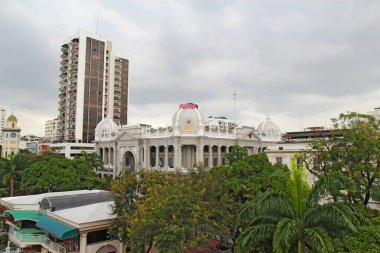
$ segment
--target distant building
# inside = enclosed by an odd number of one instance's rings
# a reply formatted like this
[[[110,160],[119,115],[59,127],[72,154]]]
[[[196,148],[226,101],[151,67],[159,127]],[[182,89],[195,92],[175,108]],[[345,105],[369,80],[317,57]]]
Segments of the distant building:
[[[291,161],[297,154],[301,154],[312,149],[309,145],[309,141],[313,139],[330,138],[332,134],[331,130],[320,127],[308,127],[304,131],[290,132],[285,133],[282,137],[282,140],[272,144],[265,151],[268,157],[269,161],[273,164],[279,163],[287,165],[290,169],[291,165]],[[302,159],[295,159],[296,166],[304,166]],[[311,185],[316,179],[316,178],[309,174],[308,177],[308,181]],[[313,160],[313,166],[319,166],[318,161],[315,157]]]
[[[97,171],[101,175],[110,174],[114,176],[120,175],[126,169],[132,170],[147,169],[157,169],[165,171],[173,171],[177,170],[186,173],[189,169],[201,166],[206,167],[211,167],[226,164],[226,156],[235,144],[245,148],[249,154],[260,153],[273,143],[278,142],[278,136],[266,136],[264,141],[256,130],[251,126],[242,126],[226,119],[218,117],[205,119],[198,109],[198,105],[190,103],[180,105],[178,111],[174,114],[171,126],[154,128],[148,125],[137,125],[119,126],[110,119],[105,119],[99,123],[96,129],[96,151],[105,164],[103,171]],[[266,131],[271,127],[278,126],[265,123],[261,130]]]
[[[380,121],[380,107],[376,107],[378,108],[374,108],[374,111],[368,112],[368,114],[374,116],[376,120]]]
[[[127,125],[128,97],[128,77],[129,61],[125,58],[117,56],[112,50],[112,43],[97,36],[89,33],[79,32],[65,41],[61,48],[59,95],[58,138],[63,142],[92,143],[95,138],[95,129],[98,123],[103,119],[107,117],[113,120],[118,124],[123,125]]]
[[[1,157],[6,158],[12,154],[17,155],[19,151],[19,146],[20,134],[21,130],[17,125],[17,118],[12,114],[7,118],[6,125],[2,129],[3,137],[2,148],[2,152]]]
[[[50,141],[58,139],[58,118],[57,118],[50,120],[46,121],[45,126],[45,136],[44,138],[48,141]]]
[[[83,151],[89,153],[94,153],[95,151],[95,144],[93,143],[70,143],[66,142],[64,143],[52,143],[48,144],[48,147],[42,147],[45,149],[61,155],[67,158],[73,159],[74,158],[80,156],[81,152]]]
[[[38,154],[39,152],[39,144],[44,138],[29,134],[29,135],[22,136],[20,139],[19,145],[19,149],[26,150],[32,153]]]
[[[4,126],[5,126],[6,120],[6,110],[2,108],[0,108],[0,146],[2,143],[3,139],[3,135],[2,131],[1,131]]]

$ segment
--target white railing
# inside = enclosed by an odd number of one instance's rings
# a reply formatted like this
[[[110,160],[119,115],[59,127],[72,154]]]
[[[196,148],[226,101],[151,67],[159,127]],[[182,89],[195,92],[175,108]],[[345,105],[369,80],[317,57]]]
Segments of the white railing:
[[[54,253],[66,253],[66,249],[60,245],[56,243],[55,243],[48,238],[44,236],[41,236],[41,241],[42,245],[50,251]]]
[[[30,243],[38,244],[42,245],[50,251],[54,253],[66,253],[66,249],[60,245],[52,241],[47,237],[42,235],[28,234],[23,234],[11,227],[10,226],[9,232],[9,236],[13,238],[22,244],[32,244]]]

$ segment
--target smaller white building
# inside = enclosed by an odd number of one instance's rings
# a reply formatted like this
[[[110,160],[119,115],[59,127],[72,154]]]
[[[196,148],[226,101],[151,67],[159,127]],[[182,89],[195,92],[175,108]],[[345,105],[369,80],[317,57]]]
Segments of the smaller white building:
[[[52,152],[60,154],[66,158],[68,158],[72,159],[76,157],[80,156],[81,152],[83,151],[87,153],[94,153],[95,151],[95,144],[93,143],[70,143],[66,142],[64,143],[51,143],[49,144],[49,148]]]
[[[46,121],[45,126],[45,139],[49,141],[55,140],[58,139],[58,118],[57,118],[50,120]]]

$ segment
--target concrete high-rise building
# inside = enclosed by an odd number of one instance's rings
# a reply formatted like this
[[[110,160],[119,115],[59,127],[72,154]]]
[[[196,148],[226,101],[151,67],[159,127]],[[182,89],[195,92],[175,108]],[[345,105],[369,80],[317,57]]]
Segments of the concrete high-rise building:
[[[4,129],[6,118],[6,110],[2,108],[0,108],[0,145],[2,144],[3,140],[3,134],[1,130],[2,130],[3,127]]]
[[[50,141],[58,139],[58,130],[57,132],[58,126],[58,118],[57,118],[55,119],[54,119],[46,121],[45,126],[45,135],[44,137],[45,139]]]
[[[112,42],[103,39],[98,36],[83,32],[79,32],[65,41],[61,48],[59,103],[58,130],[58,139],[64,141],[89,143],[94,141],[96,125],[103,119],[108,118],[113,120],[120,125],[127,125],[128,97],[128,73],[129,61],[125,58],[117,56],[112,50]]]

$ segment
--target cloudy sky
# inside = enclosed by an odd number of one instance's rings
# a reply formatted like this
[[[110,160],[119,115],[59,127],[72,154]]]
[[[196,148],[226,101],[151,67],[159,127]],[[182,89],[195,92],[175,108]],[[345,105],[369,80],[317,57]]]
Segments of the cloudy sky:
[[[130,58],[130,90],[129,121],[163,125],[168,124],[179,103],[192,102],[199,104],[200,110],[206,115],[233,117],[233,90],[237,92],[236,111],[236,121],[255,126],[268,115],[279,124],[283,131],[298,130],[302,127],[329,125],[329,119],[345,111],[369,112],[380,105],[380,1],[376,0],[259,0],[255,1],[207,0],[163,0],[109,0],[105,1],[87,0],[40,0],[0,0],[0,107],[6,108],[9,114],[13,107],[22,128],[22,134],[44,135],[44,121],[54,118],[58,113],[58,91],[60,46],[65,39],[80,30],[95,32],[112,41],[115,50]]]

